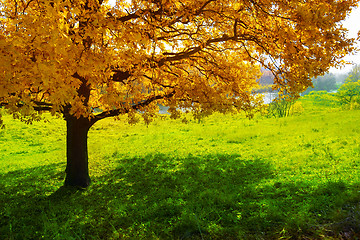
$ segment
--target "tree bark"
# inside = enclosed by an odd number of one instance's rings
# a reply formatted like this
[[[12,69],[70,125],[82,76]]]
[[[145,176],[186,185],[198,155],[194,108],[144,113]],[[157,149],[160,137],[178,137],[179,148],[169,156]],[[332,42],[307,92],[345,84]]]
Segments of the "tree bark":
[[[65,115],[65,117],[67,128],[67,138],[66,136],[67,144],[67,162],[66,171],[65,186],[74,186],[82,188],[85,188],[89,186],[91,181],[89,176],[88,163],[88,155],[87,138],[88,132],[90,128],[93,123],[88,119],[83,117],[77,118],[74,116],[69,115]]]

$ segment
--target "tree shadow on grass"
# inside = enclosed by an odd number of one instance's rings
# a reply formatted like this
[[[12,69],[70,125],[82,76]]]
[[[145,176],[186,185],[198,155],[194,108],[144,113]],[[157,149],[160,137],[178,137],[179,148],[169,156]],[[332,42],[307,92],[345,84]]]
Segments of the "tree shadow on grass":
[[[335,226],[349,215],[344,206],[352,206],[359,200],[357,190],[343,182],[333,182],[321,183],[301,181],[295,182],[287,182],[277,176],[276,171],[268,162],[261,159],[245,159],[238,155],[221,155],[189,156],[182,158],[176,158],[167,155],[159,154],[129,159],[122,159],[117,169],[103,178],[96,179],[100,184],[93,188],[97,193],[107,197],[106,204],[112,213],[112,228],[123,237],[136,238],[189,239],[254,239],[263,238],[267,239],[285,237],[300,238],[309,237],[318,238],[322,235],[340,236],[344,231],[350,236],[355,236],[358,230],[356,216],[350,216],[352,222],[350,227],[348,222]],[[338,212],[342,213],[335,216]]]
[[[166,238],[184,238],[210,234],[209,226],[205,226],[201,223],[205,220],[213,225],[214,231],[224,225],[232,225],[238,221],[238,200],[243,192],[247,195],[256,194],[252,188],[253,185],[272,176],[271,166],[261,160],[244,160],[238,155],[217,155],[195,156],[190,155],[185,158],[175,158],[165,155],[151,155],[143,158],[123,159],[118,168],[111,173],[112,177],[101,179],[104,185],[99,185],[98,191],[105,192],[105,195],[111,196],[109,206],[120,213],[117,223],[115,229],[137,229],[132,234],[138,234],[146,229],[147,233]],[[132,237],[143,237],[138,235]]]
[[[48,207],[44,202],[45,197],[51,194],[55,190],[59,188],[59,183],[64,176],[63,168],[64,164],[52,164],[31,168],[13,171],[4,174],[0,174],[0,239],[32,239],[34,233],[42,230],[42,225],[40,227],[38,218]]]
[[[189,156],[182,158],[161,154],[128,159],[119,159],[118,167],[97,178],[93,178],[93,184],[87,191],[72,190],[61,188],[64,166],[51,165],[3,174],[0,179],[1,191],[0,239],[7,239],[192,239],[277,239],[281,237],[300,239],[306,237],[315,239],[325,233],[334,237],[354,237],[360,225],[358,210],[358,189],[343,182],[329,182],[325,184],[318,184],[303,182],[284,182],[277,179],[276,171],[267,162],[260,159],[244,159],[239,155],[223,155]]]

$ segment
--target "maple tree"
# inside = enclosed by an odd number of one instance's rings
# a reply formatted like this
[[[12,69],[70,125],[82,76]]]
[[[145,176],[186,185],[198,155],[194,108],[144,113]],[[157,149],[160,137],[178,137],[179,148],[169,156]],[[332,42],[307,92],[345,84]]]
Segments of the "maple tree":
[[[179,116],[178,109],[185,108],[195,112],[196,116],[205,115],[215,111],[226,112],[236,109],[250,112],[261,103],[261,97],[251,93],[257,85],[261,66],[275,74],[275,88],[281,92],[294,94],[304,91],[311,83],[311,78],[322,74],[332,67],[341,64],[341,57],[354,50],[354,39],[348,39],[341,22],[358,2],[354,0],[315,0],[307,1],[265,0],[118,0],[114,6],[103,0],[1,0],[0,11],[0,105],[16,117],[29,122],[37,120],[44,111],[50,111],[53,115],[63,116],[67,124],[67,163],[65,184],[86,187],[90,184],[88,169],[87,134],[90,127],[101,119],[127,114],[130,122],[135,121],[135,115],[138,111],[149,122],[158,110],[158,104],[169,106],[169,111],[173,117]]]

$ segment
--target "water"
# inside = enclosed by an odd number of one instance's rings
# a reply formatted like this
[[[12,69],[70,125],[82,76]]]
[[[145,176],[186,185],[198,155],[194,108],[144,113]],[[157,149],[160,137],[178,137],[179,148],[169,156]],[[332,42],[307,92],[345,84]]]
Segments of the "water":
[[[266,92],[268,93],[263,93],[264,97],[264,104],[268,104],[272,102],[277,96],[277,93]],[[170,113],[166,111],[170,108],[166,106],[159,105],[159,114],[170,114]]]
[[[268,93],[263,93],[264,97],[264,104],[268,104],[272,102],[278,95],[279,94],[275,93],[267,92]]]

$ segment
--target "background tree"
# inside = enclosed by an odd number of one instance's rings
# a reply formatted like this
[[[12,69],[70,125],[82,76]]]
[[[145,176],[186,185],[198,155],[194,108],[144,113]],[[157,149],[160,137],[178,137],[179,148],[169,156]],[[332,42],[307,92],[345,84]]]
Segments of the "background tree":
[[[337,89],[336,82],[336,78],[334,74],[330,73],[326,73],[325,75],[321,76],[318,77],[313,80],[313,86],[308,88],[304,93],[305,94],[309,93],[311,91],[325,91],[330,92]]]
[[[177,115],[177,108],[182,107],[192,110],[197,115],[205,115],[215,111],[227,112],[234,109],[250,111],[260,104],[261,100],[250,93],[257,86],[256,79],[260,77],[260,66],[273,72],[275,86],[278,90],[297,94],[311,85],[311,78],[321,75],[331,67],[340,64],[340,58],[353,50],[354,39],[347,39],[341,21],[359,1],[353,0],[305,1],[269,0],[181,0],[118,0],[113,8],[104,0],[1,0],[0,13],[0,103],[14,116],[28,122],[39,119],[41,113],[48,111],[65,119],[67,124],[67,163],[65,184],[86,187],[90,184],[88,169],[87,134],[90,127],[101,119],[127,114],[130,122],[134,122],[134,114],[140,110],[145,120],[149,121],[158,110],[157,104],[168,105],[173,116]]]
[[[345,80],[345,83],[350,82],[356,82],[360,80],[360,65],[356,64],[348,74]]]
[[[360,103],[358,97],[360,97],[360,80],[359,80],[356,82],[350,81],[345,83],[341,86],[336,94],[341,104],[346,105],[351,104],[352,101],[355,100]]]
[[[352,105],[356,105],[356,109],[360,103],[360,98],[359,100],[360,94],[360,66],[356,64],[348,74],[345,80],[345,83],[341,85],[336,94],[336,96],[339,100],[340,104],[350,106],[350,109],[351,108],[355,107]]]

